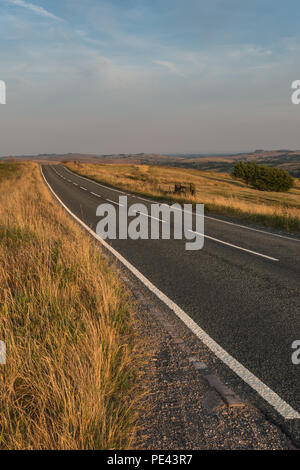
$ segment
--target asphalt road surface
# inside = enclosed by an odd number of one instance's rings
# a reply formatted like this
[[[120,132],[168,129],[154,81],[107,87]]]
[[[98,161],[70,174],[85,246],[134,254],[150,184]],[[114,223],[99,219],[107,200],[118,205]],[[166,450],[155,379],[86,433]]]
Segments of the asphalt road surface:
[[[239,393],[256,406],[263,410],[279,424],[285,427],[296,441],[300,442],[300,392],[299,388],[300,366],[292,363],[292,343],[300,338],[300,241],[287,234],[228,222],[216,217],[205,217],[205,238],[203,250],[195,251],[185,251],[185,240],[111,240],[110,244],[116,250],[191,318],[212,340],[222,347],[227,360],[216,360],[216,366],[229,385],[238,387]],[[124,196],[124,192],[101,185],[73,173],[60,165],[43,165],[42,170],[44,177],[52,189],[69,210],[95,231],[99,217],[95,215],[98,204],[113,203],[118,211],[119,196]],[[127,204],[142,203],[149,207],[151,203],[130,193]],[[254,390],[255,377],[260,385]],[[241,373],[236,375],[236,367],[240,367]]]

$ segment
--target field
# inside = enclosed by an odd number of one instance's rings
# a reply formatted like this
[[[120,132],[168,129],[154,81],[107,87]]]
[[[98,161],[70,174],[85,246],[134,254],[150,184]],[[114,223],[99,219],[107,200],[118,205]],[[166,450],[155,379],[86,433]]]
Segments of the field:
[[[197,203],[204,203],[207,213],[219,214],[233,217],[239,220],[247,221],[295,232],[300,232],[300,183],[297,179],[295,187],[286,193],[263,192],[250,188],[242,182],[233,179],[229,174],[210,171],[202,171],[169,167],[142,165],[110,165],[69,162],[64,166],[80,174],[113,186],[158,199],[166,199],[170,201]],[[195,196],[180,196],[172,194],[175,182],[195,184],[197,192]]]
[[[17,156],[13,157],[18,161],[29,160],[49,163],[70,162],[78,161],[77,162],[94,164],[135,165],[154,165],[175,167],[203,171],[209,171],[231,173],[235,165],[238,161],[251,162],[256,161],[257,163],[271,167],[277,167],[287,170],[294,177],[300,177],[300,150],[257,150],[252,152],[233,154],[184,154],[166,155],[146,153],[130,154],[113,154],[105,155],[70,153],[61,155],[57,154],[48,154]],[[11,161],[12,157],[3,157],[3,161]]]
[[[0,170],[0,339],[5,341],[7,350],[7,364],[0,366],[0,449],[120,449],[130,447],[134,439],[139,396],[137,378],[140,356],[137,352],[137,336],[133,327],[131,302],[116,274],[101,254],[101,250],[65,213],[53,199],[43,182],[36,163],[2,163]]]

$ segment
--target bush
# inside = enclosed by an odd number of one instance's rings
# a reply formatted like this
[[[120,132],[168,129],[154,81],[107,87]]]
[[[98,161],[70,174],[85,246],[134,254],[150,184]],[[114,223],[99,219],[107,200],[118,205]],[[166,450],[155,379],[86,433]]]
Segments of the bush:
[[[262,191],[269,191],[280,192],[287,191],[294,186],[294,181],[290,174],[285,170],[277,168],[270,168],[266,166],[260,165],[255,162],[246,164],[240,160],[235,166],[231,175],[236,178],[241,179],[255,188]]]

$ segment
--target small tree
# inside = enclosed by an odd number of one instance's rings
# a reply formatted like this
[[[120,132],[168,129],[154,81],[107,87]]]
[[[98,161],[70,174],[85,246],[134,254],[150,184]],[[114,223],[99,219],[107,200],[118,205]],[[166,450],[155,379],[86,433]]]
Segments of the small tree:
[[[275,168],[271,168],[262,165],[258,165],[256,162],[244,164],[243,162],[238,162],[235,166],[231,176],[241,179],[255,188],[259,190],[266,191],[273,191],[277,192],[282,191],[287,191],[294,186],[294,181],[290,174],[286,170]]]
[[[234,167],[232,174],[233,177],[238,178],[244,179],[245,178],[246,170],[246,166],[244,162],[243,161],[239,161]]]

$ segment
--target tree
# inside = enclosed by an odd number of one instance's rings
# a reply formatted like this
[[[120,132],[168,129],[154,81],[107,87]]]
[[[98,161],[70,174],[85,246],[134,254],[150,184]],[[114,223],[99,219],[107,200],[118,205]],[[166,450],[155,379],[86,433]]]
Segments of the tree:
[[[266,166],[257,164],[256,162],[250,163],[248,162],[246,166],[244,162],[241,161],[236,164],[232,173],[232,176],[236,178],[241,179],[255,188],[259,190],[266,191],[273,191],[277,192],[282,191],[287,191],[294,186],[294,181],[290,174],[285,170],[277,168],[270,168]]]
[[[232,175],[233,177],[238,178],[244,179],[246,171],[246,166],[244,162],[243,161],[239,161],[235,166]]]

